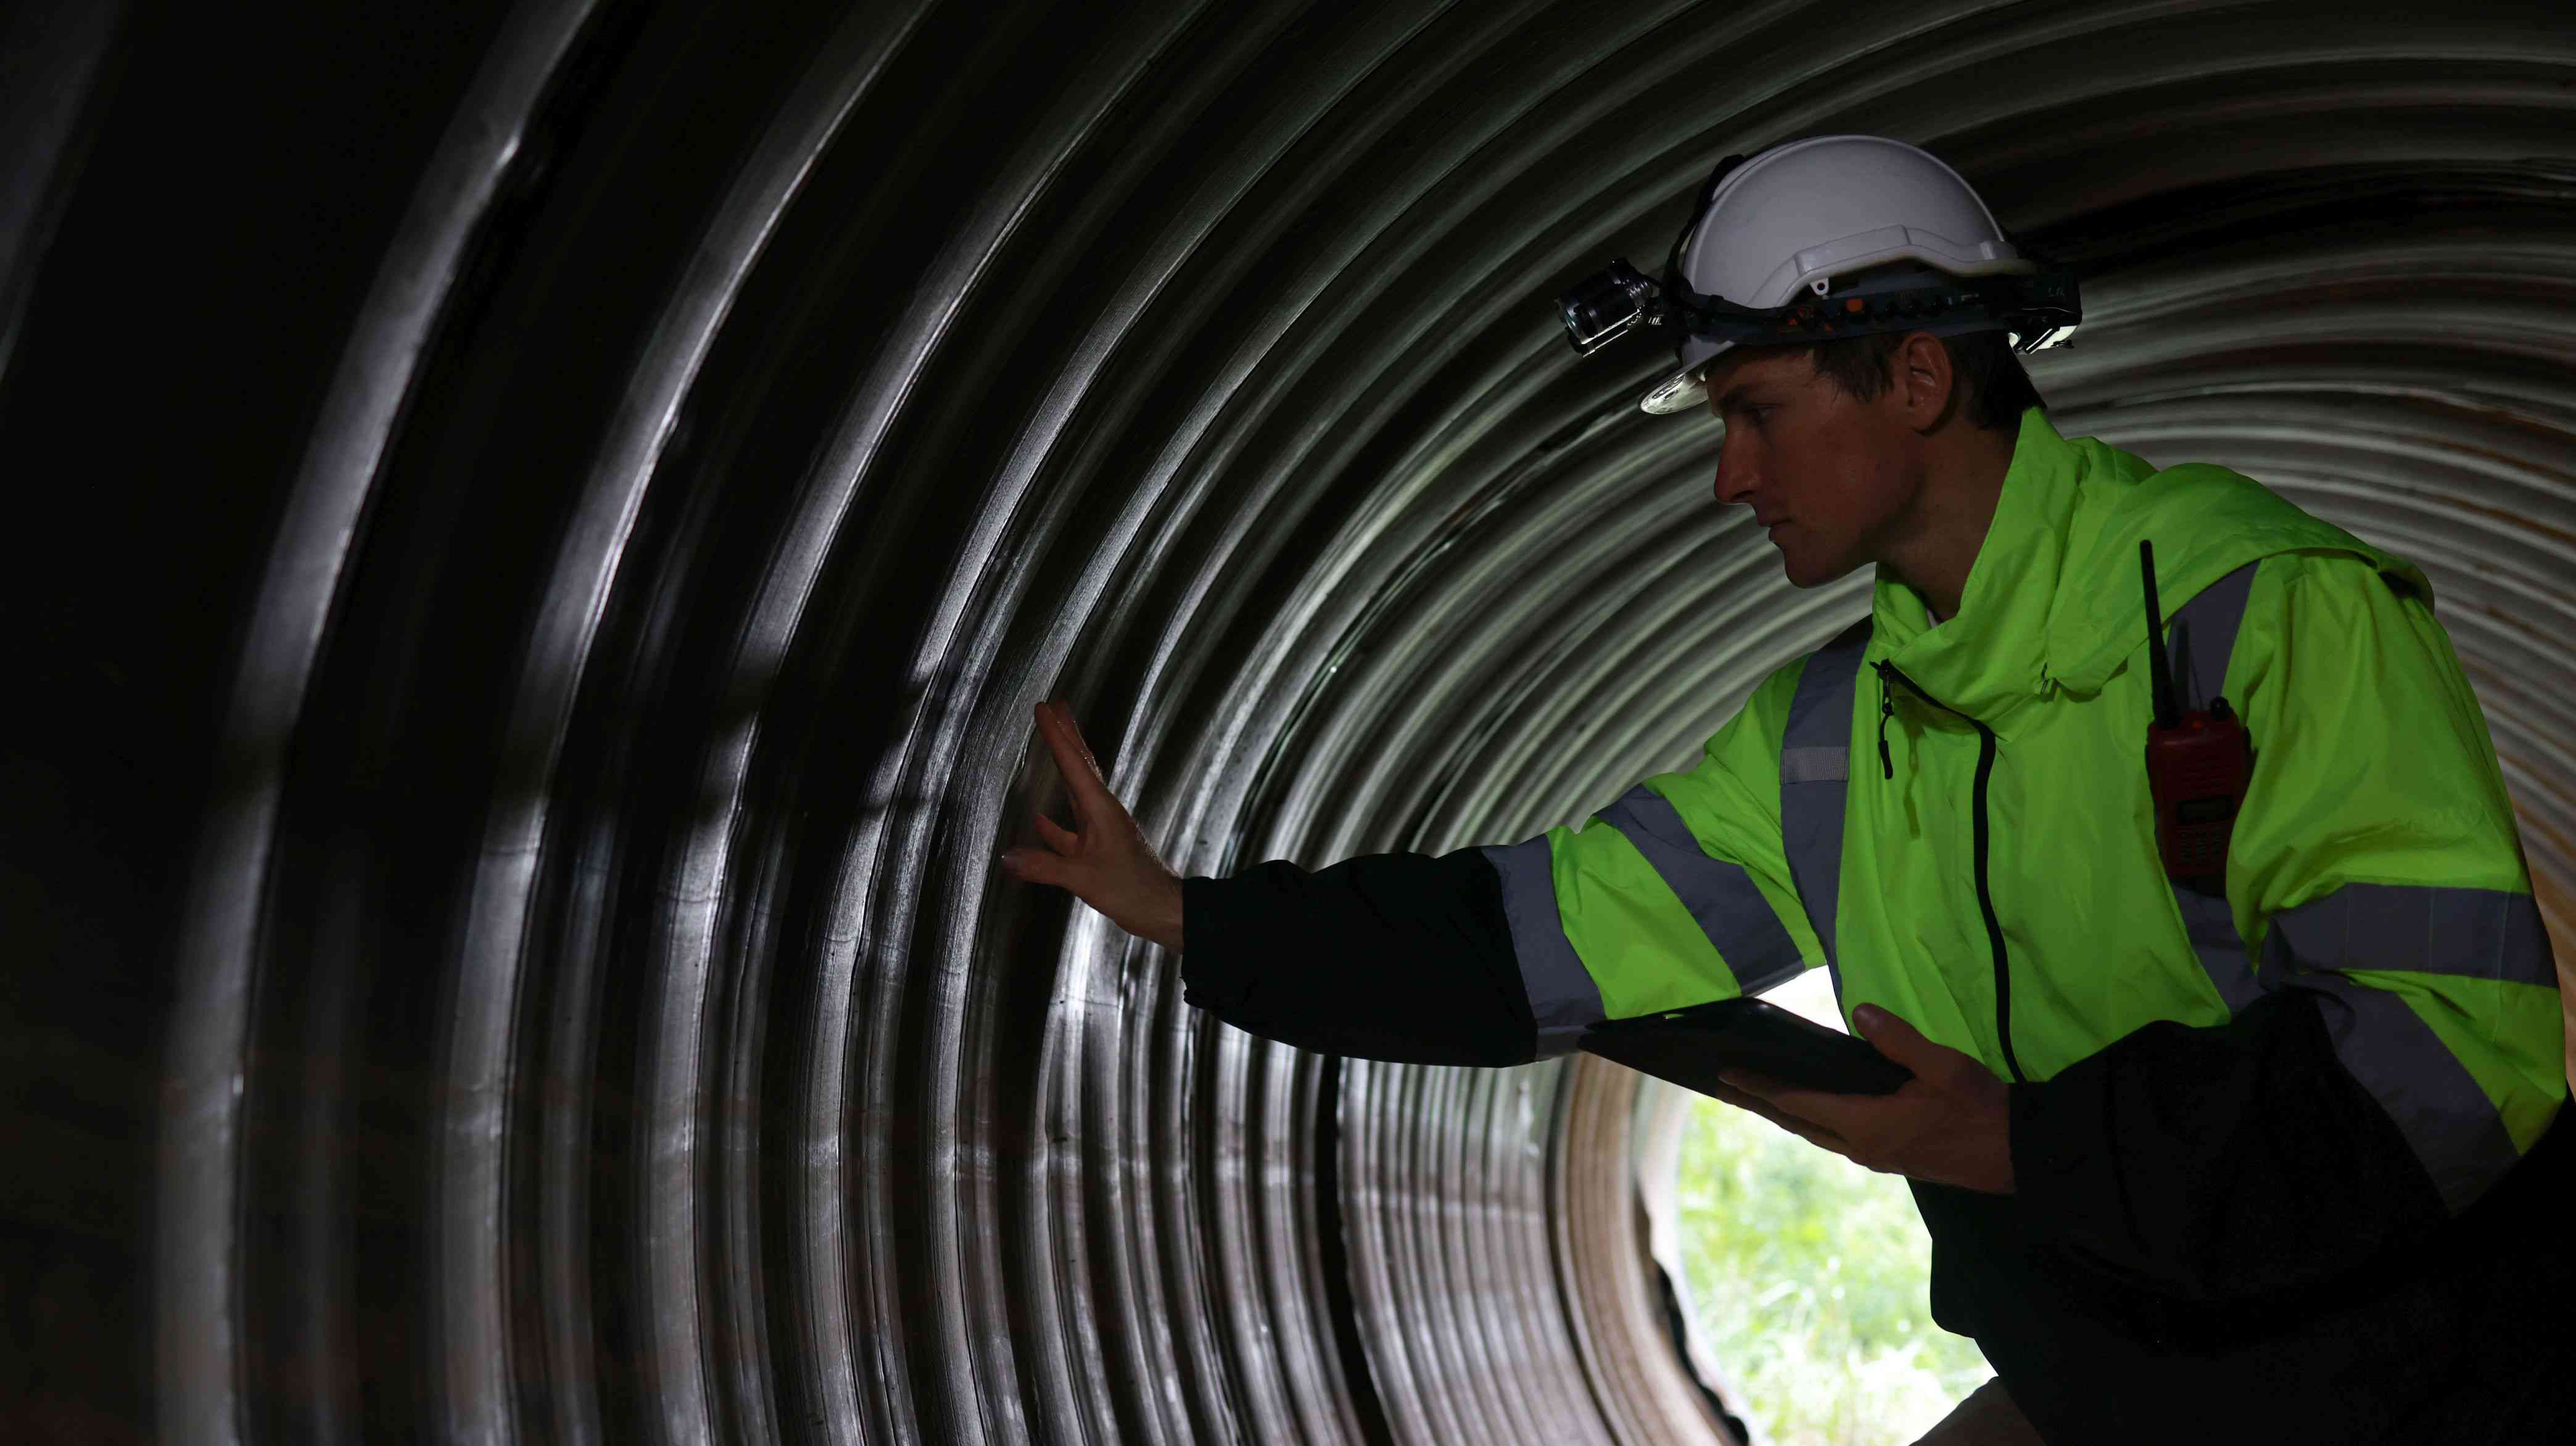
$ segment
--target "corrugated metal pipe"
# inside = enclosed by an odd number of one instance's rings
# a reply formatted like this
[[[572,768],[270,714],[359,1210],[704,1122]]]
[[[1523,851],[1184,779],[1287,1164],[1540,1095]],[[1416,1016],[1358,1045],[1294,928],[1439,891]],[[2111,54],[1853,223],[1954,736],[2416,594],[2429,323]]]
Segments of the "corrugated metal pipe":
[[[1637,414],[1664,356],[1645,343],[1578,363],[1550,303],[1612,254],[1657,261],[1714,159],[1807,134],[1889,134],[1950,161],[2017,236],[2085,277],[2081,333],[2029,359],[2057,426],[2168,462],[2221,461],[2423,564],[2492,726],[2553,928],[2576,920],[2576,34],[2560,4],[2177,3],[1100,5],[445,3],[282,12],[33,0],[0,21],[0,442],[15,713],[5,758],[13,929],[7,1272],[20,1440],[1709,1443],[1726,1436],[1664,1329],[1637,1174],[1671,1126],[1614,1065],[1439,1070],[1314,1057],[1221,1027],[1180,1003],[1175,960],[990,864],[1037,794],[1032,704],[1068,698],[1122,798],[1185,872],[1523,840],[1688,761],[1762,674],[1855,616],[1869,578],[1794,592],[1746,514],[1710,496],[1718,427]]]

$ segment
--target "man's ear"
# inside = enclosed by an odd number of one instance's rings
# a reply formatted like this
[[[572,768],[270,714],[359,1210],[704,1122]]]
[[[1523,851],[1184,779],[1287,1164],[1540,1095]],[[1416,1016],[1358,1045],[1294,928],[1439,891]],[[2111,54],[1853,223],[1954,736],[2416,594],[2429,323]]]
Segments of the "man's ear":
[[[1904,408],[1916,429],[1927,432],[1940,425],[1956,408],[1960,379],[1944,341],[1925,330],[1907,334],[1895,355],[1893,380],[1900,389]]]

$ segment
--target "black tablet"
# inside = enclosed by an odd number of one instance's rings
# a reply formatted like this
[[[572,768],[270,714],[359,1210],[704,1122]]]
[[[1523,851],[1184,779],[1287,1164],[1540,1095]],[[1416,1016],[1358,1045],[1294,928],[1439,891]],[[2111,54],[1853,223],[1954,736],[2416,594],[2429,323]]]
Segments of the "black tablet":
[[[1901,1087],[1913,1074],[1859,1037],[1837,1031],[1757,998],[1739,997],[1679,1010],[1604,1022],[1588,1029],[1581,1042],[1582,1049],[1687,1088],[1714,1095],[1722,1071],[1739,1068],[1804,1088],[1840,1093],[1887,1094]]]

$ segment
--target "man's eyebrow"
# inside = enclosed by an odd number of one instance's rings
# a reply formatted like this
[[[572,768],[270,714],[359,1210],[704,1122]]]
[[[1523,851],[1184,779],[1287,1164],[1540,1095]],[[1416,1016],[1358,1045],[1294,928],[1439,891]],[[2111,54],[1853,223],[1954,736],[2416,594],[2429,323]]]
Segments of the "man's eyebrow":
[[[1730,388],[1718,398],[1717,408],[1721,413],[1732,408],[1748,393],[1756,389],[1762,384],[1758,382],[1744,382]]]

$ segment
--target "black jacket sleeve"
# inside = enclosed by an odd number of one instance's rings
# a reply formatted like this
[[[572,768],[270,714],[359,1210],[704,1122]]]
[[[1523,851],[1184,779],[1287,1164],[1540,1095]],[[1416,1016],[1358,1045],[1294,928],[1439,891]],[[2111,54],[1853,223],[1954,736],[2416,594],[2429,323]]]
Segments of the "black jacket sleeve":
[[[1312,872],[1285,861],[1259,863],[1228,878],[1184,878],[1184,999],[1249,1033],[1315,1051],[1388,1061],[1439,1064],[1504,1065],[1529,1062],[1537,1053],[1534,1022],[1512,948],[1496,870],[1477,849],[1437,856],[1403,853],[1361,856]]]
[[[2444,1203],[2395,1122],[2338,1060],[2314,995],[2288,988],[2248,1006],[2228,1024],[2197,1029],[2169,1021],[2147,1025],[2046,1081],[2010,1086],[2010,1145],[2023,1218],[2081,1257],[2132,1283],[2166,1295],[2205,1301],[2242,1299],[2324,1282],[2363,1264],[2379,1251],[2430,1234],[2447,1219]]]

